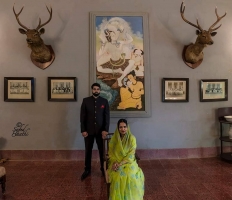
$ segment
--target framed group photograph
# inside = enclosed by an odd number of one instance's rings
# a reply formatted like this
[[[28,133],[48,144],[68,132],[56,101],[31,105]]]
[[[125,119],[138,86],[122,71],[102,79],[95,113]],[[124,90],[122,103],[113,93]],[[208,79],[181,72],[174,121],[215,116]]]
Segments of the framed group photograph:
[[[222,101],[227,101],[228,99],[228,79],[202,79],[204,80],[200,80],[200,102],[205,102]]]
[[[77,78],[75,77],[48,77],[48,101],[54,101],[58,102],[63,101],[77,101],[76,88],[77,82]]]
[[[162,102],[188,102],[189,100],[189,79],[187,78],[163,78],[162,81]]]
[[[90,17],[90,86],[95,82],[99,83],[101,87],[101,91],[100,95],[108,100],[110,108],[111,117],[150,117],[150,77],[149,54],[148,18],[148,13],[132,13],[110,12],[91,12]]]
[[[4,77],[4,101],[9,102],[34,102],[34,78],[32,77]]]

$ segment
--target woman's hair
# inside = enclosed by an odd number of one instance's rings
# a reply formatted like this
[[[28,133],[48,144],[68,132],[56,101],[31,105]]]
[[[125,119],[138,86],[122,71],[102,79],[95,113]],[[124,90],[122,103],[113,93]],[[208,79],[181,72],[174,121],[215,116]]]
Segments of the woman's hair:
[[[125,123],[127,126],[128,124],[126,119],[119,119],[117,124],[118,130],[119,128],[120,123]]]
[[[98,27],[99,32],[100,30],[100,35],[106,37],[107,41],[110,42],[109,39],[110,38],[105,36],[108,36],[108,33],[104,31],[108,29],[108,25],[115,26],[116,29],[121,32],[120,36],[121,40],[126,40],[127,38],[127,37],[126,33],[130,35],[133,35],[133,32],[131,28],[130,24],[121,17],[112,17],[111,19],[107,20],[107,18],[105,18],[103,19],[101,24]]]
[[[112,41],[109,30],[107,28],[105,31],[104,29],[105,36],[108,42],[111,42]]]
[[[136,74],[134,70],[130,71],[132,72],[129,72],[127,76],[132,75],[133,77],[137,75]]]

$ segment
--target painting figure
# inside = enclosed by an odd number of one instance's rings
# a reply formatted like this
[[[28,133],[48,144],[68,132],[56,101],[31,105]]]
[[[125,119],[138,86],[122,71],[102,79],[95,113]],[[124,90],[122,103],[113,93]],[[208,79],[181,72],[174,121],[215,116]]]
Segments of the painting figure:
[[[130,63],[124,70],[122,74],[117,80],[116,85],[118,82],[118,86],[117,84],[116,87],[119,86],[121,87],[122,86],[122,82],[124,78],[129,72],[133,71],[135,72],[135,76],[142,76],[143,78],[144,74],[143,57],[144,52],[143,51],[138,49],[134,49],[133,53],[132,54],[131,58],[129,62]]]
[[[120,89],[121,102],[119,104],[117,108],[118,109],[134,108],[138,109],[142,109],[142,103],[141,96],[144,95],[144,90],[143,83],[140,81],[138,81],[136,80],[135,71],[132,71],[127,75],[128,79],[127,83],[126,88],[122,87]]]
[[[133,53],[132,54],[132,58],[130,59],[134,60],[134,65],[131,71],[134,70],[136,75],[136,77],[144,77],[144,70],[143,59],[144,51],[140,49],[134,49]]]
[[[124,19],[117,17],[113,17],[105,25],[100,28],[102,28],[101,33],[99,37],[101,41],[101,47],[99,51],[99,58],[97,61],[97,71],[101,73],[110,73],[114,75],[116,73],[122,74],[120,76],[112,87],[114,88],[121,87],[122,85],[121,81],[127,74],[131,70],[134,65],[134,61],[130,59],[131,57],[131,50],[130,45],[133,41],[131,34],[130,36],[131,29],[128,23]]]

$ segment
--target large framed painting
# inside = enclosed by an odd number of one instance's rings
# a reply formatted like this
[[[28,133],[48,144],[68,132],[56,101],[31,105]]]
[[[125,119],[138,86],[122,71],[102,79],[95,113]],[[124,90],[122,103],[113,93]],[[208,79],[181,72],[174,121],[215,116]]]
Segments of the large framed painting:
[[[205,102],[222,101],[228,101],[228,79],[203,79],[201,80],[200,81],[200,102]]]
[[[77,79],[76,77],[48,77],[48,101],[62,102],[71,101],[77,101],[76,89]]]
[[[187,78],[163,78],[162,83],[162,101],[165,102],[188,102],[189,100],[189,79]]]
[[[90,12],[90,85],[95,82],[99,83],[101,86],[101,96],[107,99],[110,107],[111,117],[150,117],[150,76],[149,53],[148,19],[148,13],[138,13]]]
[[[34,82],[35,82],[33,77],[4,77],[4,101],[9,102],[34,102]]]

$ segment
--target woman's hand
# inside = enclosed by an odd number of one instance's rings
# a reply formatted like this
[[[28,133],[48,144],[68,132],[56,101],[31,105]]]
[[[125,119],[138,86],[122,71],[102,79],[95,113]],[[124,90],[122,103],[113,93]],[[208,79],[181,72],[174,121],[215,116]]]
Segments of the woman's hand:
[[[118,170],[120,165],[118,164],[120,163],[115,162],[114,164],[113,162],[112,169],[112,170],[117,171]]]

